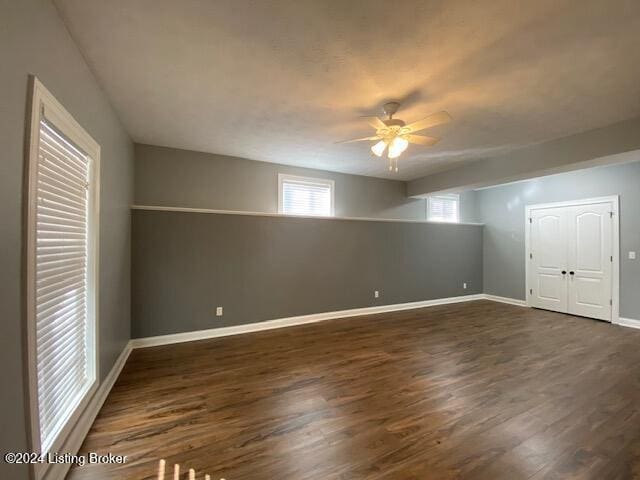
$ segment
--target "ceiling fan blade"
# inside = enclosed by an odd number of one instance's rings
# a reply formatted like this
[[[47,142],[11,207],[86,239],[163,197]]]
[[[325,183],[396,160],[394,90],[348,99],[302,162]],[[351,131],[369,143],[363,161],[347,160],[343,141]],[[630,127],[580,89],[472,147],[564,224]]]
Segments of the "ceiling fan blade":
[[[368,123],[374,128],[377,130],[387,129],[388,127],[387,126],[379,117],[375,116],[365,116],[361,118],[366,118]]]
[[[409,134],[405,137],[409,142],[409,143],[422,145],[431,146],[435,144],[441,140],[435,137]]]
[[[409,124],[404,127],[404,129],[410,132],[416,132],[422,130],[451,121],[451,117],[446,111],[442,111],[433,114],[423,119]]]
[[[335,142],[336,144],[340,144],[356,142],[363,141],[369,141],[378,140],[381,138],[378,135],[374,136],[366,137],[354,139],[341,141]]]

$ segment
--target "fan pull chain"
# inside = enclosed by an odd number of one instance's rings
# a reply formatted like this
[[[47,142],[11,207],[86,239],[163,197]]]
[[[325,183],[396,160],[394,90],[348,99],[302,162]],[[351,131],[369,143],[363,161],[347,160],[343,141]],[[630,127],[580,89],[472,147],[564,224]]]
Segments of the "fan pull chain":
[[[158,471],[158,480],[165,480],[165,469],[166,461],[163,459],[162,458],[159,462]]]

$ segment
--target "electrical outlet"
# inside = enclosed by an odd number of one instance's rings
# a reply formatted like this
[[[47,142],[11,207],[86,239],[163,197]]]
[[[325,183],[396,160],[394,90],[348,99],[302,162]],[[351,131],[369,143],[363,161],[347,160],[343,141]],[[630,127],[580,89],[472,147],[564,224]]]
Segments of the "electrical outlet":
[[[628,254],[628,258],[634,260],[636,259],[636,252],[634,251],[629,251]]]
[[[220,317],[223,316],[223,307],[220,306],[216,308],[216,316]]]
[[[379,291],[375,290],[377,291],[374,291],[374,298],[379,298]]]
[[[467,284],[465,281],[463,284],[463,289],[467,289]]]

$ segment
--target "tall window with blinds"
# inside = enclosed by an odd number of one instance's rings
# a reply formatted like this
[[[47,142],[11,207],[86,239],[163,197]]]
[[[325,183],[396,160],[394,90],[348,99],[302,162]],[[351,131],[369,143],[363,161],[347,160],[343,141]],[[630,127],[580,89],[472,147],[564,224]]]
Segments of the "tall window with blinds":
[[[29,207],[28,311],[30,327],[30,356],[33,360],[32,387],[31,397],[36,411],[39,451],[43,453],[58,449],[96,384],[96,226],[96,165],[99,149],[73,119],[39,83],[33,98],[38,104],[34,112],[38,122],[32,121],[29,175],[30,180]]]
[[[447,194],[445,195],[433,195],[428,197],[427,206],[427,221],[444,222],[459,223],[459,195],[455,194]]]
[[[334,182],[330,180],[291,176],[279,174],[279,213],[290,215],[317,216],[333,216],[334,208]]]

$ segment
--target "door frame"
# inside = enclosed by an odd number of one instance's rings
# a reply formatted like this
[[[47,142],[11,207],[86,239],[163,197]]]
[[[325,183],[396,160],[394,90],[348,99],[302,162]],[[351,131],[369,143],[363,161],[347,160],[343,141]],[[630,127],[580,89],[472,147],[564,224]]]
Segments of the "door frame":
[[[619,223],[620,225],[619,208],[619,195],[608,196],[540,204],[525,205],[525,264],[526,286],[525,295],[527,306],[532,307],[530,289],[531,282],[530,273],[530,244],[531,226],[530,219],[532,210],[550,208],[576,206],[603,203],[611,203],[613,213],[612,244],[613,248],[612,277],[612,308],[611,323],[615,324],[619,324],[619,284],[620,264]]]

